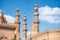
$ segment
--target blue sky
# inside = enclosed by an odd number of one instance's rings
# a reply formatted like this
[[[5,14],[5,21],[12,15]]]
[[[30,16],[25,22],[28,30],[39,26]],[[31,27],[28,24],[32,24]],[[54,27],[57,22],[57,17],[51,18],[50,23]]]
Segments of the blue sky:
[[[22,31],[22,28],[23,28],[23,18],[25,13],[27,17],[27,27],[29,32],[30,31],[30,29],[34,21],[34,5],[36,3],[38,4],[38,7],[39,7],[39,21],[40,21],[39,28],[40,31],[48,30],[48,29],[57,29],[57,28],[60,28],[60,19],[59,19],[60,18],[60,0],[0,0],[0,8],[3,12],[6,15],[9,15],[13,17],[15,17],[15,14],[16,14],[16,8],[19,8],[20,11],[19,14],[20,14],[20,18],[21,18],[21,35],[23,31]],[[50,18],[50,20],[48,20]],[[56,18],[57,20],[55,20]],[[52,13],[50,14],[50,13]],[[41,14],[41,16],[40,15]],[[45,14],[47,14],[45,15]],[[49,16],[49,15],[51,15]],[[43,11],[42,10],[43,10]],[[46,15],[47,15],[47,16]],[[42,18],[43,18],[43,19]]]

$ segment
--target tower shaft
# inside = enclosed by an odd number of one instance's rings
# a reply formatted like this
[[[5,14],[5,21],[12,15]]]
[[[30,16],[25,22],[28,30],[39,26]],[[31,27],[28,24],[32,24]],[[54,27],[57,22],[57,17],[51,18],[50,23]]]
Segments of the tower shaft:
[[[38,5],[36,3],[35,5],[34,12],[35,10],[34,15],[34,24],[36,25],[35,28],[36,26],[35,31],[39,32],[39,20],[38,16],[39,18],[38,9]]]
[[[26,16],[24,16],[24,22],[23,26],[24,24],[23,33],[23,40],[27,40],[27,26],[26,28],[27,25],[26,20]]]
[[[19,9],[17,9],[16,12],[16,16],[14,24],[15,24],[16,28],[16,39],[19,40],[20,40],[20,20]]]
[[[33,39],[35,36],[36,38],[39,32],[39,22],[38,15],[39,17],[38,10],[38,6],[39,5],[35,4],[34,13],[34,23],[31,28],[30,39],[31,40],[37,40],[37,38]]]

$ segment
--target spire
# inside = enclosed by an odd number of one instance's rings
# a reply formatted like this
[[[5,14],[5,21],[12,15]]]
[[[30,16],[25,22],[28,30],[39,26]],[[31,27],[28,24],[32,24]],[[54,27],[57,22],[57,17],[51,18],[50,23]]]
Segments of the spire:
[[[24,36],[23,40],[27,40],[27,29],[26,24],[27,26],[26,19],[27,21],[26,16],[25,14],[24,16],[24,22],[23,26],[24,24],[23,33],[23,38]]]
[[[19,16],[19,9],[17,7],[16,12],[16,16]]]
[[[17,7],[16,11],[19,12],[19,9]]]
[[[16,17],[19,16],[17,17],[21,16],[19,14],[19,9],[17,7],[16,12]]]
[[[19,9],[17,7],[16,12],[15,24],[20,24],[20,20]]]
[[[39,5],[35,4],[34,12],[35,10],[34,15],[35,19],[34,17],[34,23],[39,23],[38,16],[39,16],[38,11],[38,6]]]

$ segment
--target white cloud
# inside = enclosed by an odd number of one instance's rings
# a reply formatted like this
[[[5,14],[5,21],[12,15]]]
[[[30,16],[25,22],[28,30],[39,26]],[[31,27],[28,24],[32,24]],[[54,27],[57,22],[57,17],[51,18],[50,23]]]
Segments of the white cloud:
[[[30,35],[30,31],[27,32],[27,36],[29,39]]]
[[[13,24],[15,19],[13,16],[7,15],[3,15],[5,16],[8,23]]]
[[[60,23],[60,8],[57,7],[53,8],[52,8],[48,6],[46,6],[39,8],[39,11],[38,11],[40,15],[39,14],[39,19],[43,21],[46,21],[50,23],[56,23],[54,24]]]

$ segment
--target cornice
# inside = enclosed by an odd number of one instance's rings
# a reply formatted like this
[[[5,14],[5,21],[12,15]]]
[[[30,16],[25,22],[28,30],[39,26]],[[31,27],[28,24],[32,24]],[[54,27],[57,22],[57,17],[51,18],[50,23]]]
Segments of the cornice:
[[[0,24],[0,29],[12,30],[15,30],[16,28],[17,27],[13,24]]]
[[[53,30],[47,30],[39,33],[39,36],[50,33],[56,32],[60,32],[60,29],[57,29]]]

